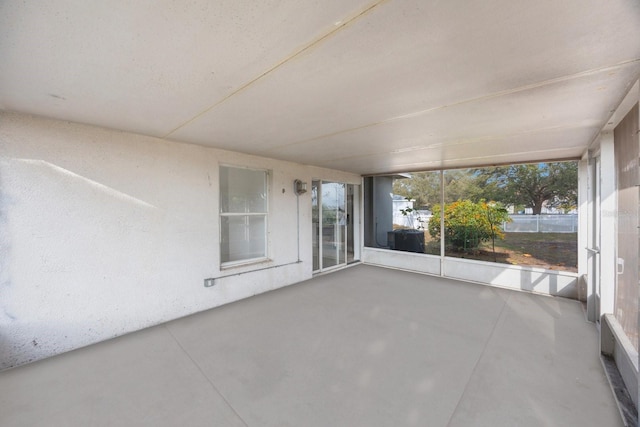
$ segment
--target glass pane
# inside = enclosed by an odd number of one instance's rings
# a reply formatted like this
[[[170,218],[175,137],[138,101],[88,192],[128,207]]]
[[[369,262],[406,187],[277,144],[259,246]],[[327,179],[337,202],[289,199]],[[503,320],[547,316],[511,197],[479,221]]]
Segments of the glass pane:
[[[220,166],[220,206],[221,212],[228,213],[267,213],[267,175],[266,171]]]
[[[392,243],[393,249],[415,252],[422,252],[434,255],[440,255],[439,216],[433,217],[434,208],[440,204],[440,171],[431,171],[397,175],[393,180],[392,208],[393,216],[393,238],[389,239]],[[433,226],[437,226],[431,234],[430,230]]]
[[[555,162],[445,171],[445,255],[448,256],[519,265],[533,266],[577,272],[577,162]]]
[[[345,253],[346,229],[346,213],[345,190],[345,184],[341,183],[327,182],[322,182],[322,268],[325,268],[346,263]]]
[[[224,263],[266,257],[266,215],[244,215],[240,216],[221,216],[221,261]]]

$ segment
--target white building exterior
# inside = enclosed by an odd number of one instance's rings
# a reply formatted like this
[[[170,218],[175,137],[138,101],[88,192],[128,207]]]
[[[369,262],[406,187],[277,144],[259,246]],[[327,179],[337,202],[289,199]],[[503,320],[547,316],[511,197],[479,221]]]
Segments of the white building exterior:
[[[311,217],[309,193],[300,196],[299,239],[297,243],[296,198],[293,189],[293,180],[325,179],[355,184],[361,183],[358,175],[187,144],[177,143],[129,133],[18,114],[0,113],[0,173],[2,184],[0,235],[2,265],[0,326],[3,332],[0,350],[0,368],[6,368],[46,357],[311,278]],[[220,240],[218,168],[221,163],[270,171],[268,261],[225,269],[220,268]],[[214,287],[203,286],[206,278],[215,278]],[[300,243],[300,263],[296,253]]]
[[[44,5],[36,2],[5,2],[0,5],[0,359],[0,369],[17,366],[294,283],[357,261],[539,293],[583,299],[588,317],[602,330],[601,352],[614,357],[636,405],[638,401],[638,183],[638,167],[640,78],[640,3],[631,0],[515,2],[328,1],[324,2],[195,2],[179,7],[170,1],[152,5],[127,1],[77,3],[53,0]],[[366,222],[375,230],[378,219],[368,217],[363,177],[389,176],[396,173],[550,160],[579,160],[579,270],[577,274],[369,248],[363,244]],[[266,257],[255,263],[221,266],[220,165],[268,171]],[[295,179],[315,188],[347,183],[344,199],[334,212],[322,212],[311,192],[294,194]]]

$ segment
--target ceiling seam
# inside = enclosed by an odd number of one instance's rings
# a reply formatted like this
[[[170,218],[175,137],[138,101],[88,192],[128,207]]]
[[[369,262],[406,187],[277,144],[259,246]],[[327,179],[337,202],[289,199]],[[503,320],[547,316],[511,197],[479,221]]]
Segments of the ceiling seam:
[[[640,58],[624,61],[614,65],[592,69],[568,75],[546,80],[515,88],[497,92],[484,96],[458,102],[417,112],[395,117],[388,120],[399,120],[427,114],[433,110],[450,107],[473,102],[500,97],[530,90],[554,84],[568,81],[620,68],[633,63],[640,62]]]
[[[484,138],[480,138],[459,143],[453,143],[450,145],[435,147],[426,147],[413,150],[409,150],[401,152],[393,151],[382,151],[365,155],[364,156],[360,155],[336,157],[331,159],[326,159],[325,162],[334,162],[347,160],[362,159],[380,156],[387,154],[389,155],[400,154],[416,151],[437,150],[444,148],[448,148],[457,147],[462,145],[471,144],[488,141],[492,139],[502,139],[519,135],[517,134],[512,134],[510,135],[498,136],[493,138],[489,137]],[[571,147],[549,148],[545,150],[523,151],[515,154],[524,154],[532,152],[534,153],[548,151],[569,150],[573,150],[580,147],[576,145],[575,147]],[[493,154],[487,157],[497,157],[502,156],[502,154]],[[480,156],[479,158],[483,158],[487,156]]]
[[[436,161],[445,167],[447,163],[451,163],[470,160],[495,159],[499,158],[512,157],[515,155],[529,155],[538,153],[561,152],[570,151],[572,147],[566,148],[550,149],[544,150],[526,151],[514,153],[502,154],[486,156],[462,158],[453,160],[442,160]],[[499,164],[519,163],[520,162],[509,161],[498,162],[493,161],[487,163],[477,164],[474,166],[456,166],[450,168],[461,169],[471,167],[492,166],[490,165]],[[543,162],[540,160],[536,160],[532,161],[524,161],[519,164],[529,164]],[[564,159],[579,159],[581,155],[573,155],[575,156],[564,157]],[[421,165],[421,163],[405,163],[398,166]],[[547,161],[559,161],[559,158],[546,157]],[[578,147],[573,147],[573,149],[580,149],[584,148],[580,146]]]
[[[580,159],[581,155],[570,155],[551,157],[545,157],[538,160],[529,160],[511,161],[507,160],[501,161],[500,160],[483,163],[464,163],[457,165],[446,166],[448,164],[459,161],[457,160],[494,159],[501,158],[510,156],[510,154],[504,154],[502,155],[495,155],[479,157],[474,157],[452,160],[435,160],[422,163],[404,163],[395,165],[391,171],[387,172],[379,172],[359,173],[363,176],[382,176],[397,173],[409,173],[422,172],[445,169],[462,169],[484,167],[490,167],[498,165],[523,164],[528,164],[546,162],[571,161]],[[514,154],[518,155],[528,155],[537,153],[560,152],[577,148],[583,149],[581,147],[562,148],[545,150],[539,150],[528,152],[520,152]],[[428,164],[436,165],[429,168]]]
[[[173,134],[198,119],[255,83],[273,72],[285,64],[299,56],[345,28],[369,13],[378,6],[389,0],[378,0],[361,11],[349,18],[343,21],[338,21],[340,25],[336,25],[333,29],[299,49],[264,72],[233,91],[214,104],[206,108],[189,119],[165,134],[162,138],[168,138]]]
[[[274,150],[310,142],[343,134],[411,118],[422,116],[433,112],[470,103],[492,99],[521,92],[538,88],[549,85],[576,79],[603,72],[614,70],[632,64],[640,62],[640,58],[635,58],[610,66],[601,67],[551,79],[511,89],[509,89],[478,97],[455,102],[415,112],[402,115],[356,127],[318,136],[304,140],[272,147],[267,150],[262,151],[261,153],[267,153]]]
[[[576,124],[565,126],[554,126],[520,132],[515,132],[496,135],[491,135],[475,138],[471,138],[463,140],[456,140],[449,143],[445,142],[432,144],[431,146],[415,147],[408,149],[397,149],[389,151],[380,151],[363,156],[361,155],[344,156],[327,159],[329,162],[341,160],[345,160],[378,156],[386,154],[396,154],[408,152],[413,152],[427,150],[436,150],[444,148],[450,148],[490,141],[521,136],[529,136],[545,132],[570,129],[577,129],[581,127]],[[562,149],[569,148],[573,149],[578,147],[563,147]]]
[[[437,160],[419,164],[421,166],[401,169],[394,169],[388,172],[359,172],[361,176],[387,176],[391,174],[429,172],[443,170],[454,170],[474,168],[491,167],[506,165],[545,163],[554,162],[579,161],[582,156],[570,155],[565,156],[553,157],[546,157],[535,160],[501,161],[477,164],[469,163],[467,164],[447,166],[447,163],[451,163],[454,161],[446,160]],[[519,154],[531,154],[528,152],[520,152]],[[429,164],[435,164],[435,166],[424,166]],[[545,152],[547,151],[536,151],[532,153]],[[409,165],[419,165],[414,163]]]

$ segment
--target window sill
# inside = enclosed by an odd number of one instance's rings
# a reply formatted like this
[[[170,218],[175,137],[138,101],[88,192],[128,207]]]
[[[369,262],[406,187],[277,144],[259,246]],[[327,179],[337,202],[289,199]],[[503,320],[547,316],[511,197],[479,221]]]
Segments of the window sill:
[[[261,258],[255,258],[247,260],[235,261],[222,263],[220,267],[220,271],[226,271],[246,267],[269,264],[274,261],[266,257]]]

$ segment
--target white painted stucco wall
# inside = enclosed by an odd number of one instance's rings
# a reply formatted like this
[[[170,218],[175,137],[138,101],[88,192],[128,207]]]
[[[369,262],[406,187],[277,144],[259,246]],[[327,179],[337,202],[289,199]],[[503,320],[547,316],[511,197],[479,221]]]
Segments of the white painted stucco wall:
[[[441,258],[438,256],[428,255],[410,252],[366,247],[362,251],[362,261],[368,264],[405,270],[434,275],[440,275],[441,267]]]
[[[448,257],[441,258],[437,256],[365,247],[362,254],[362,259],[364,263],[419,272],[434,275],[441,275],[445,277],[511,289],[575,299],[578,298],[577,287],[578,273],[543,269],[534,267],[511,265]]]
[[[312,178],[360,184],[360,177],[356,175],[89,126],[8,113],[0,113],[0,369],[16,366],[304,280],[311,277],[311,202],[309,193],[300,196],[300,263],[297,263],[296,200],[292,187],[295,178],[311,183]],[[269,262],[220,271],[218,208],[219,201],[218,168],[220,163],[271,170],[269,231]],[[256,269],[261,270],[216,280],[215,287],[205,288],[203,280]]]
[[[451,278],[492,285],[504,288],[562,297],[577,299],[577,273],[545,269],[535,267],[510,265],[447,257],[444,263],[444,275]]]

